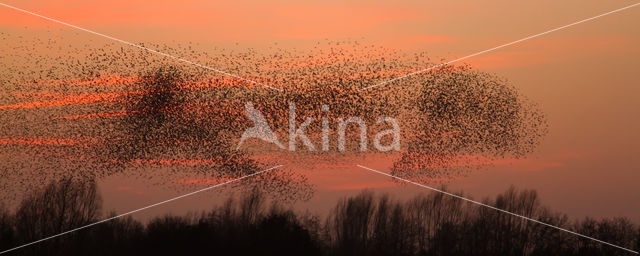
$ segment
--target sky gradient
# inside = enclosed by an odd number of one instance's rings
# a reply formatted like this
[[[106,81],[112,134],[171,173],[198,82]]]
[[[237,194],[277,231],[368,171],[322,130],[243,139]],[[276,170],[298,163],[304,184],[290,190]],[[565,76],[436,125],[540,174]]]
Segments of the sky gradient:
[[[505,160],[481,167],[463,177],[455,177],[447,182],[450,189],[464,191],[475,198],[494,195],[505,190],[512,184],[519,188],[536,189],[547,206],[575,217],[591,216],[598,217],[626,216],[640,223],[640,159],[640,119],[639,86],[640,46],[640,7],[621,12],[466,60],[472,67],[506,78],[524,95],[539,105],[548,118],[549,132],[536,152],[523,159]],[[352,40],[409,53],[427,51],[433,61],[450,60],[632,4],[628,1],[486,1],[480,2],[411,1],[377,2],[353,1],[317,1],[303,4],[298,1],[277,1],[273,3],[238,1],[136,1],[44,1],[26,0],[5,3],[132,42],[159,43],[171,46],[193,44],[196,50],[216,54],[216,48],[239,50],[251,48],[268,53],[272,47],[288,49],[305,49],[314,47],[318,42]],[[360,164],[383,171],[389,171],[392,161],[376,157],[332,160],[305,156],[305,160],[282,158],[285,168],[305,174],[317,190],[311,200],[297,204],[297,208],[323,212],[340,197],[353,194],[365,187],[406,197],[425,190],[407,185],[399,186],[386,178],[354,166]],[[9,52],[20,41],[12,39],[18,36],[51,40],[60,47],[86,45],[86,51],[93,51],[93,46],[111,42],[105,39],[0,6],[0,31],[8,36],[2,41],[1,52]],[[114,176],[101,182],[106,207],[122,212],[172,197],[181,193],[143,181]],[[208,208],[207,201],[218,201],[216,192],[212,191],[136,215],[142,218],[167,212],[180,213]],[[53,99],[39,105],[29,101],[1,104],[0,115],[13,108],[59,106],[99,101],[115,95],[107,93],[91,97]],[[0,62],[9,65],[21,57],[2,54]],[[2,144],[30,143],[14,138],[0,138]],[[81,114],[69,113],[66,118],[82,118]],[[37,54],[56,54],[45,49]]]

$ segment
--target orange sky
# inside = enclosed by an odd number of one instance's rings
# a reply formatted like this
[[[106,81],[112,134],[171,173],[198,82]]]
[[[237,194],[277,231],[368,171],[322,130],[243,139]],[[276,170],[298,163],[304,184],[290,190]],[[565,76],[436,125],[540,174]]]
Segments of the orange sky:
[[[634,8],[470,59],[466,63],[510,80],[525,95],[539,104],[549,119],[550,132],[537,152],[521,162],[500,164],[474,172],[467,177],[457,178],[448,185],[455,189],[462,189],[478,198],[503,191],[510,185],[538,190],[544,202],[555,209],[576,216],[605,216],[626,215],[640,222],[640,172],[640,134],[640,102],[637,98],[639,94],[640,40],[640,8]],[[153,42],[170,44],[198,43],[201,50],[215,54],[214,47],[229,49],[265,48],[276,45],[283,48],[307,48],[322,40],[356,40],[405,52],[426,51],[436,60],[456,58],[631,4],[624,0],[604,1],[508,1],[504,0],[474,1],[279,1],[268,3],[261,1],[204,1],[200,0],[170,1],[52,1],[22,0],[5,3],[132,42]],[[314,199],[303,205],[316,210],[346,193],[339,192],[368,186],[403,195],[421,190],[393,185],[386,178],[355,167],[342,169],[327,167],[313,171],[301,166],[299,171],[308,173],[320,188]],[[106,39],[78,31],[0,6],[0,32],[15,35],[29,34],[44,39],[55,39],[60,44],[109,43]],[[174,192],[156,187],[146,187],[137,181],[104,181],[105,203],[121,211],[164,199]],[[27,106],[39,107],[90,102],[119,96],[115,94],[98,94],[41,102],[32,101],[0,106],[0,111]],[[200,204],[201,196],[162,209],[182,212]],[[370,163],[373,167],[387,172],[388,163]],[[116,185],[128,182],[137,189],[118,189]],[[336,174],[359,182],[334,181]],[[0,142],[17,142],[4,137]],[[0,55],[0,63],[10,59]],[[70,114],[66,117],[83,117],[76,114]],[[10,49],[10,42],[1,49]],[[128,199],[128,192],[136,194]]]

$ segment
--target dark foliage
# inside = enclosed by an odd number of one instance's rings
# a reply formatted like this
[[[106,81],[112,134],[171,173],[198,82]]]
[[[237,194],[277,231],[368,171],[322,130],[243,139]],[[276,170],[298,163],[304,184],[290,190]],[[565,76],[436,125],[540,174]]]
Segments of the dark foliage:
[[[88,228],[13,251],[13,255],[243,255],[630,255],[629,252],[493,210],[475,205],[441,194],[423,194],[406,201],[396,201],[386,195],[376,195],[368,190],[340,201],[322,223],[317,216],[297,213],[277,203],[269,203],[263,193],[256,189],[236,199],[231,198],[224,204],[207,212],[182,216],[166,216],[155,218],[145,225],[129,216],[114,219]],[[94,183],[63,179],[24,199],[14,215],[4,208],[0,208],[0,250],[4,250],[97,221],[101,202]],[[541,206],[536,192],[528,190],[520,191],[512,188],[492,199],[485,199],[484,203],[637,251],[640,244],[640,228],[625,218],[595,220],[590,218],[580,221],[570,221],[566,215],[555,213]],[[117,216],[111,212],[106,218]]]

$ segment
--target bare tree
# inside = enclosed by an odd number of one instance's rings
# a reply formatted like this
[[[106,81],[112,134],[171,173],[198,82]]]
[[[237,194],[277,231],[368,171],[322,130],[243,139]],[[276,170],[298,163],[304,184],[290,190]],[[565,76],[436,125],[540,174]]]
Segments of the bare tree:
[[[13,218],[7,209],[3,204],[0,204],[0,249],[7,249],[13,245],[15,234],[14,236],[13,222]]]
[[[34,193],[23,200],[19,206],[16,215],[16,231],[24,242],[29,242],[76,228],[90,223],[96,221],[100,214],[101,200],[96,187],[96,183],[92,181],[84,182],[68,178],[64,178],[56,182],[52,182],[43,189]],[[59,247],[59,240],[55,239],[53,247]],[[65,240],[72,239],[67,236]]]

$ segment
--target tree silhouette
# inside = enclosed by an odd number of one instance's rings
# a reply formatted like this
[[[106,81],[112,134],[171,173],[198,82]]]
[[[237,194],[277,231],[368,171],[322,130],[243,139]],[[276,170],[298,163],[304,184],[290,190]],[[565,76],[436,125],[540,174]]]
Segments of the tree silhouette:
[[[13,221],[13,217],[5,207],[4,205],[0,204],[0,250],[7,249],[13,245],[14,237]]]
[[[91,181],[87,182],[75,180],[72,178],[64,178],[57,182],[53,182],[41,190],[36,192],[22,201],[17,209],[15,225],[16,232],[21,243],[29,242],[70,230],[96,221],[100,215],[101,199],[97,191],[95,182]],[[67,244],[77,242],[73,240],[83,240],[87,238],[78,233],[62,239],[53,239],[52,243],[44,243],[40,246],[34,246],[30,248],[34,253],[40,253],[51,250],[55,251],[57,250],[64,251]]]
[[[17,255],[148,255],[205,254],[228,255],[629,255],[626,251],[515,217],[438,193],[419,194],[409,200],[401,201],[366,190],[357,195],[341,199],[325,219],[305,213],[299,213],[276,202],[270,202],[262,190],[255,188],[237,197],[231,197],[223,204],[209,211],[181,216],[168,215],[155,218],[145,225],[129,216],[118,218],[89,228],[14,251]],[[0,248],[7,249],[81,226],[98,220],[101,202],[94,182],[64,178],[25,198],[13,215],[6,209],[0,207]],[[486,204],[631,249],[637,250],[640,242],[640,228],[626,218],[570,220],[567,216],[543,207],[536,192],[532,190],[519,190],[512,187],[495,197],[482,199]],[[115,216],[115,211],[106,216]]]

